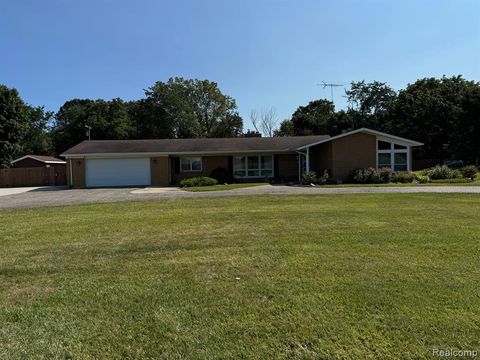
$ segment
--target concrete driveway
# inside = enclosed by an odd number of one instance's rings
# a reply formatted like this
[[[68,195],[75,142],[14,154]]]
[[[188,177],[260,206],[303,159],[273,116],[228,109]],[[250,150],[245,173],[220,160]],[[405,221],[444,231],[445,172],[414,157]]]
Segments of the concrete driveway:
[[[38,188],[17,193],[8,194],[0,197],[0,209],[17,208],[22,208],[89,203],[99,203],[134,200],[144,200],[186,198],[222,196],[259,195],[300,195],[341,194],[355,194],[378,193],[382,194],[395,193],[475,193],[480,194],[480,186],[422,186],[400,187],[337,187],[333,188],[315,187],[285,186],[281,185],[275,186],[266,185],[255,187],[223,191],[205,192],[187,192],[174,187],[164,188],[110,188],[88,189],[76,189],[72,190],[63,188]]]
[[[45,186],[43,187],[26,187],[4,188],[0,188],[0,196],[4,196],[11,195],[19,194],[27,192],[36,191],[46,191],[55,190],[66,189],[66,187],[64,186]]]

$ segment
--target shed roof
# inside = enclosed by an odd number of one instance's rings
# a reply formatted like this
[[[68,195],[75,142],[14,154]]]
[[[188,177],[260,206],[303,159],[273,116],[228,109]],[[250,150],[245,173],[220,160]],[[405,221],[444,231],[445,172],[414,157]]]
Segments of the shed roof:
[[[55,163],[59,164],[63,164],[67,163],[64,160],[56,158],[51,156],[37,155],[26,155],[12,161],[12,164],[28,158],[44,163],[51,164]]]

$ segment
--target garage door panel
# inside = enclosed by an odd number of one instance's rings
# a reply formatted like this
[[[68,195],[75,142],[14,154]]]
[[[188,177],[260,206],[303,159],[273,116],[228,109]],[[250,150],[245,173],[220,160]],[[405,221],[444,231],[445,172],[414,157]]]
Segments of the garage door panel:
[[[127,158],[123,159],[86,159],[86,186],[90,187],[113,186],[143,186],[150,185],[151,181],[150,174],[150,158]]]

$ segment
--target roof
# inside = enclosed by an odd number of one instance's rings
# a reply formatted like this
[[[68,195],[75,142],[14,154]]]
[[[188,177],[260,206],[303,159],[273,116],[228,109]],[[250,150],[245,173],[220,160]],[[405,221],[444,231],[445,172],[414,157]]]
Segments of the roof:
[[[234,153],[257,152],[292,152],[305,145],[321,141],[329,138],[329,135],[317,135],[313,136],[271,137],[214,138],[188,139],[162,139],[140,140],[86,140],[65,151],[61,156],[75,156],[93,154],[115,154],[120,153],[124,154],[141,153],[188,154],[203,153]]]
[[[404,145],[417,146],[422,146],[423,143],[416,141],[400,137],[368,128],[361,128],[349,132],[343,133],[339,135],[327,138],[328,139],[322,139],[313,143],[304,145],[297,149],[300,150],[313,146],[321,144],[341,138],[352,135],[358,133],[365,133],[377,136],[384,140],[388,140],[395,141]]]
[[[14,160],[11,162],[12,164],[28,158],[44,163],[49,164],[66,164],[66,161],[51,156],[35,155],[26,155],[24,156]]]

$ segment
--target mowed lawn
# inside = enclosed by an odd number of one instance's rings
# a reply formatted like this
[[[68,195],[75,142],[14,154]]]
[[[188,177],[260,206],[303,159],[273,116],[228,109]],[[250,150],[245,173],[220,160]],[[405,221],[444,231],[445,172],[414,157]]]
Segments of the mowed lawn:
[[[471,194],[429,194],[365,195],[231,197],[132,202],[0,211],[0,358],[193,358],[197,359],[336,358],[430,358],[433,348],[480,350],[480,196]]]

